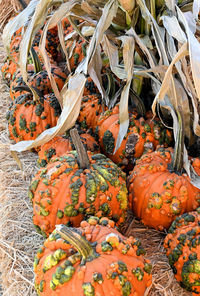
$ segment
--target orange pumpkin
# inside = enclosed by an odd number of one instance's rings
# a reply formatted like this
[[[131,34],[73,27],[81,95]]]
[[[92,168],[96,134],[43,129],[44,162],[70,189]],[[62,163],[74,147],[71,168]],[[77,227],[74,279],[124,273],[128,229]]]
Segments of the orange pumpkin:
[[[45,167],[49,161],[50,161],[53,156],[57,156],[58,157],[67,152],[75,149],[75,148],[72,142],[71,137],[57,136],[51,140],[40,147],[40,150],[38,154],[39,158],[38,161],[38,165],[41,167]],[[87,150],[97,153],[101,151],[100,150],[99,146],[95,140],[90,134],[82,133],[81,133],[80,137],[82,142]]]
[[[129,115],[129,126],[128,131],[123,140],[118,150],[114,153],[120,127],[119,114],[119,104],[111,110],[107,111],[99,117],[97,124],[97,129],[96,129],[98,133],[100,146],[103,152],[111,159],[120,166],[128,168],[133,168],[134,163],[136,158],[140,157],[145,151],[153,151],[158,144],[168,145],[172,139],[171,132],[170,132],[164,128],[158,119],[153,120],[149,119],[145,120],[142,116],[138,119],[138,115],[134,110],[130,110]]]
[[[197,208],[197,210],[193,212],[186,213],[176,218],[169,229],[168,234],[165,239],[164,244],[169,262],[170,265],[174,273],[175,277],[182,287],[189,291],[194,295],[200,294],[200,235],[200,208]]]
[[[80,38],[80,39],[76,41],[74,40],[70,40],[70,39],[66,41],[65,45],[68,52],[69,58],[70,67],[72,72],[74,72],[79,64],[86,56],[86,51],[88,43],[87,42],[86,43],[84,39]]]
[[[136,165],[128,178],[129,196],[129,205],[136,217],[140,219],[142,223],[150,227],[160,230],[167,229],[175,218],[179,215],[185,212],[188,212],[197,208],[200,204],[200,190],[192,185],[188,176],[174,171],[170,171],[170,165],[172,162],[173,149],[169,148],[167,149],[159,148],[154,152],[144,155],[136,161]]]
[[[196,158],[192,160],[192,165],[196,173],[200,176],[200,157]]]
[[[35,72],[34,69],[33,65],[30,64],[28,67],[28,71],[29,77],[28,81],[31,86],[35,88],[40,92],[41,96],[43,96],[52,92],[52,88],[51,83],[46,70],[42,70],[38,72]],[[26,86],[20,71],[19,69],[15,74],[12,81],[10,85],[10,96],[12,100],[15,100],[19,95],[20,97],[21,94],[28,93],[22,89],[23,90],[18,90],[19,85],[20,86]],[[54,78],[59,90],[61,90],[64,85],[67,75],[62,70],[62,69],[54,64],[51,64],[51,72]]]
[[[16,63],[7,59],[7,60],[3,65],[1,68],[1,73],[2,71],[3,77],[4,79],[8,80],[8,82],[12,79],[15,72],[17,71],[18,67]]]
[[[60,106],[54,94],[47,94],[44,98],[40,98],[36,102],[31,94],[25,94],[21,95],[10,105],[9,110],[7,114],[8,126],[10,138],[18,142],[24,140],[33,140],[41,133],[45,130],[56,125],[58,119],[61,112]]]
[[[82,129],[86,129],[91,128],[94,130],[95,130],[97,123],[99,117],[103,110],[107,109],[107,107],[104,107],[102,103],[101,96],[97,94],[92,94],[94,95],[89,95],[85,96],[82,98],[81,107],[78,119],[77,120],[78,123],[80,123]]]
[[[83,221],[78,229],[70,228],[63,225],[58,225],[56,230],[51,234],[42,247],[38,251],[34,261],[35,285],[38,295],[43,296],[53,295],[61,296],[65,295],[78,296],[95,296],[99,295],[104,296],[129,296],[143,296],[146,290],[146,288],[150,286],[152,281],[150,261],[146,260],[143,256],[145,252],[140,245],[140,241],[132,237],[127,238],[120,234],[114,227],[114,222],[102,217],[100,221],[96,217],[92,217],[87,221]]]
[[[52,158],[45,168],[41,168],[32,180],[29,190],[29,196],[33,203],[33,223],[48,236],[54,229],[56,224],[71,224],[76,227],[79,226],[84,217],[89,215],[106,216],[110,217],[116,221],[118,225],[124,222],[128,204],[127,198],[126,175],[110,160],[101,154],[94,154],[88,150],[89,164],[83,168],[80,158],[76,151],[71,151],[59,157]]]

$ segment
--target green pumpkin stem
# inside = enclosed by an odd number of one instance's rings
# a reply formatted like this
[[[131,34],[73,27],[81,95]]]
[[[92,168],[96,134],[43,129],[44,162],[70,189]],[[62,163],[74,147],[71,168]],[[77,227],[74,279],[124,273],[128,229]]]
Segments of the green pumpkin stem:
[[[94,250],[90,243],[79,233],[78,233],[77,229],[68,227],[64,225],[60,224],[61,225],[56,225],[56,231],[63,239],[68,241],[79,253],[82,257],[82,262],[84,263],[87,261],[91,261],[96,258],[97,258],[98,255],[97,254]]]
[[[39,58],[33,46],[32,46],[30,50],[30,52],[32,59],[34,67],[34,72],[37,73],[41,72],[42,70],[42,66]]]
[[[79,163],[79,167],[82,169],[85,169],[90,167],[90,163],[87,152],[84,147],[79,135],[77,129],[73,129],[71,130],[70,131],[70,135],[72,139],[72,141],[75,147],[78,154]]]
[[[184,132],[183,117],[181,108],[179,105],[178,110],[176,110],[178,119],[178,128],[176,141],[173,156],[172,161],[172,165],[173,171],[177,173],[182,174],[183,164],[183,158],[184,140]]]

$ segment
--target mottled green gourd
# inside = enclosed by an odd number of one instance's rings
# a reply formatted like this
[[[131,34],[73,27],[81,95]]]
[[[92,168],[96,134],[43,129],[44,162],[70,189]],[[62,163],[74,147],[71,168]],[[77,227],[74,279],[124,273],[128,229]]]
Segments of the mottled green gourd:
[[[127,238],[123,236],[116,230],[114,222],[106,218],[89,217],[88,221],[82,221],[78,229],[67,227],[63,225],[58,225],[54,231],[44,243],[43,247],[39,249],[34,261],[35,283],[36,290],[39,296],[59,296],[68,295],[75,296],[79,295],[88,296],[127,296],[132,295],[143,296],[147,287],[151,285],[152,276],[151,275],[151,263],[141,255],[145,253],[138,240],[132,237]],[[109,245],[106,250],[101,246]],[[124,248],[128,251],[124,254],[123,252]]]
[[[128,203],[127,199],[126,176],[116,164],[101,154],[94,154],[90,151],[83,153],[84,149],[82,145],[81,151],[73,151],[66,153],[59,157],[54,157],[46,167],[45,169],[40,169],[32,181],[30,185],[28,194],[33,204],[33,222],[42,233],[48,235],[54,230],[56,224],[61,224],[79,226],[84,217],[95,215],[99,217],[108,216],[115,220],[119,226],[123,222],[126,216]]]
[[[197,210],[193,212],[186,213],[176,218],[169,229],[168,234],[165,239],[164,244],[169,262],[170,265],[174,273],[175,277],[182,287],[191,292],[195,295],[200,294],[200,208],[197,208]]]

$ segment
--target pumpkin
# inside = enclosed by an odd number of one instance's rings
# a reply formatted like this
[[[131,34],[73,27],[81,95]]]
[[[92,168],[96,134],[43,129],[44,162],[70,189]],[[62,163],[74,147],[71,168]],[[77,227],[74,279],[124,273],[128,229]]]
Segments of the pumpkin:
[[[165,129],[157,118],[153,120],[149,119],[145,120],[142,116],[138,119],[138,116],[135,110],[130,110],[129,115],[129,126],[128,131],[121,144],[118,150],[114,153],[120,127],[119,114],[119,105],[116,105],[114,109],[104,112],[99,118],[97,122],[97,126],[96,131],[99,137],[99,143],[101,148],[104,153],[116,163],[120,166],[125,167],[128,169],[132,169],[136,158],[140,157],[144,152],[149,151],[153,151],[158,144],[168,145],[172,139],[171,132]]]
[[[80,38],[78,41],[72,40],[70,40],[70,39],[66,41],[65,45],[68,52],[69,60],[70,67],[72,72],[74,72],[79,64],[86,56],[86,49],[88,44],[84,39]]]
[[[86,129],[91,128],[94,130],[95,130],[97,123],[99,117],[103,110],[108,108],[103,106],[101,96],[98,94],[94,94],[92,95],[88,95],[83,97],[82,99],[80,111],[79,116],[77,120],[78,123],[80,123],[82,129]]]
[[[38,295],[43,296],[51,295],[64,296],[62,295],[81,296],[122,296],[120,295],[129,296],[143,296],[147,287],[151,286],[152,280],[151,271],[152,267],[150,261],[144,258],[145,250],[142,248],[139,240],[132,237],[127,238],[120,234],[114,227],[114,222],[104,218],[99,219],[95,217],[91,217],[88,221],[82,221],[80,227],[76,229],[60,225],[54,231],[44,243],[37,253],[34,260],[35,285]]]
[[[198,157],[192,160],[192,165],[196,173],[200,176],[200,157]]]
[[[19,96],[10,106],[7,114],[8,126],[10,138],[18,142],[24,140],[33,140],[41,133],[45,130],[50,128],[56,125],[58,119],[61,112],[60,106],[54,94],[53,93],[49,94],[44,97],[40,97],[39,100],[34,100],[32,95],[27,93]]]
[[[79,138],[77,151],[71,151],[59,157],[52,158],[45,168],[40,169],[33,179],[29,188],[29,196],[33,204],[33,222],[42,233],[48,235],[54,230],[56,224],[64,224],[71,225],[78,227],[85,216],[92,215],[96,215],[100,217],[105,216],[110,217],[116,221],[119,226],[124,221],[128,203],[127,199],[126,176],[113,162],[101,154],[95,154],[89,151],[87,154]]]
[[[172,164],[173,158],[176,154],[170,147],[165,149],[161,147],[154,152],[144,155],[136,161],[136,164],[128,179],[129,195],[129,205],[137,218],[141,219],[142,223],[150,227],[160,230],[167,229],[178,215],[193,210],[200,205],[200,190],[192,185],[188,176],[173,168]]]
[[[168,231],[168,234],[165,239],[164,244],[169,263],[174,273],[175,277],[182,287],[189,291],[194,295],[200,294],[200,230],[200,208],[198,208],[193,212],[185,213],[174,220]]]
[[[38,158],[39,156],[38,163],[39,167],[45,167],[49,161],[50,161],[53,156],[60,156],[65,153],[72,150],[76,150],[72,142],[71,137],[59,136],[57,136],[51,140],[40,147],[40,151],[38,153]],[[100,152],[100,150],[99,146],[95,140],[90,134],[82,133],[80,136],[81,140],[83,143],[86,149],[96,153]]]
[[[96,86],[91,77],[88,77],[86,81],[84,90],[83,95],[84,96],[86,96],[95,94],[99,94],[98,88]]]
[[[6,80],[8,80],[8,82],[12,79],[15,72],[17,71],[18,67],[16,63],[8,59],[7,60],[3,65],[1,68],[1,71],[3,75],[3,78]]]
[[[41,96],[43,96],[47,94],[52,92],[52,88],[51,83],[46,70],[42,69],[41,71],[37,72],[34,71],[33,65],[29,65],[28,70],[29,77],[28,80],[30,86],[35,88],[39,91]],[[22,88],[21,90],[17,89],[22,86],[26,86],[20,71],[19,69],[14,76],[12,81],[10,85],[10,96],[12,100],[14,100],[20,95],[26,93],[26,91]],[[67,77],[65,73],[62,69],[54,64],[51,64],[51,72],[54,78],[59,90],[61,90],[64,85],[65,81]]]

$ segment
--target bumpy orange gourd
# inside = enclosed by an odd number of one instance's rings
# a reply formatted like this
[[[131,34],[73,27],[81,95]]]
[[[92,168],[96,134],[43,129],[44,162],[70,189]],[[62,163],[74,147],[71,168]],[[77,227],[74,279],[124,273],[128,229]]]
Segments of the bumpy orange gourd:
[[[36,102],[31,94],[24,94],[19,96],[16,100],[11,103],[7,116],[10,138],[18,142],[24,140],[34,140],[39,134],[48,129],[56,125],[60,114],[61,110],[59,103],[54,94],[47,94],[44,98],[40,98]]]
[[[192,165],[196,173],[200,176],[200,157],[196,158],[192,160]]]
[[[104,106],[102,108],[102,101],[101,96],[97,94],[92,94],[94,95],[88,95],[83,97],[82,99],[80,112],[79,116],[77,120],[80,124],[83,129],[86,129],[91,128],[94,130],[95,130],[97,123],[99,117],[102,112],[108,108]]]
[[[171,132],[170,132],[163,127],[160,121],[156,118],[152,120],[149,117],[146,121],[142,116],[138,120],[138,115],[134,110],[129,112],[129,126],[128,131],[121,144],[118,150],[114,153],[120,127],[119,114],[119,106],[117,105],[113,109],[106,112],[99,117],[97,124],[97,129],[96,129],[98,133],[100,146],[103,152],[116,163],[121,166],[132,168],[136,158],[140,157],[145,151],[153,151],[158,144],[168,145],[172,140]]]
[[[66,48],[68,52],[69,58],[70,67],[72,72],[74,72],[79,64],[86,56],[86,51],[88,43],[83,39],[81,37],[78,41],[72,40],[67,40],[65,44]]]
[[[168,234],[165,239],[164,244],[169,262],[170,265],[175,275],[175,277],[182,287],[191,292],[193,292],[192,295],[200,294],[200,208],[197,208],[197,210],[193,212],[186,213],[176,218],[169,229]]]
[[[157,151],[144,155],[136,161],[136,165],[128,178],[129,196],[129,205],[136,216],[138,218],[146,225],[160,230],[167,229],[175,218],[179,215],[197,208],[200,204],[200,190],[192,185],[188,176],[184,174],[181,175],[174,172],[170,172],[170,165],[172,161],[172,155],[173,151],[171,148],[165,149],[160,147]]]
[[[114,222],[102,217],[100,221],[95,217],[91,217],[87,222],[83,221],[78,229],[71,228],[59,225],[57,228],[44,243],[37,253],[34,260],[35,286],[39,296],[55,295],[60,296],[66,295],[77,296],[143,296],[146,290],[146,288],[150,286],[152,281],[150,261],[144,258],[145,251],[141,246],[139,240],[132,237],[127,238],[120,234],[114,227]]]
[[[28,81],[31,87],[37,88],[38,92],[39,90],[41,94],[41,96],[43,96],[52,92],[52,88],[51,83],[46,70],[45,71],[43,67],[43,70],[37,73],[34,72],[34,70],[33,65],[30,64],[28,70],[29,68],[28,72],[29,76]],[[26,86],[26,85],[21,74],[20,70],[18,70],[13,77],[13,79],[10,85],[10,96],[12,100],[15,100],[18,96],[27,92],[23,90],[15,90],[16,87],[22,86]],[[67,75],[62,70],[62,69],[54,64],[51,64],[51,71],[52,75],[54,78],[56,83],[59,90],[61,90],[64,85]]]
[[[101,154],[94,154],[88,150],[90,166],[84,170],[80,166],[79,159],[76,151],[71,151],[59,157],[53,157],[44,169],[40,169],[33,179],[29,189],[29,196],[33,203],[33,222],[47,235],[53,231],[56,224],[71,224],[76,227],[79,226],[84,217],[89,215],[106,216],[110,217],[120,224],[124,221],[128,204],[126,182],[126,175],[110,160]]]
[[[72,150],[76,150],[72,142],[71,137],[59,136],[57,136],[51,140],[40,147],[40,151],[38,153],[38,157],[39,157],[38,161],[38,165],[41,167],[45,167],[49,161],[50,161],[53,156],[60,156],[65,153]],[[82,133],[80,136],[82,142],[87,150],[97,153],[101,151],[100,150],[99,146],[95,140],[90,134]]]

